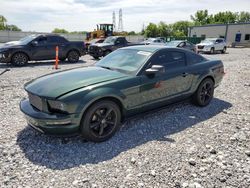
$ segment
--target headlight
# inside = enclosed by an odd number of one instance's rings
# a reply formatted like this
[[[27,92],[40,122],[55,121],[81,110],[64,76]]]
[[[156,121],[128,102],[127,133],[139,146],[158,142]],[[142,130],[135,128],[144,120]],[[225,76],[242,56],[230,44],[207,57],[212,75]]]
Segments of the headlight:
[[[48,100],[48,102],[49,106],[52,111],[54,110],[55,111],[67,112],[67,105],[60,101]]]

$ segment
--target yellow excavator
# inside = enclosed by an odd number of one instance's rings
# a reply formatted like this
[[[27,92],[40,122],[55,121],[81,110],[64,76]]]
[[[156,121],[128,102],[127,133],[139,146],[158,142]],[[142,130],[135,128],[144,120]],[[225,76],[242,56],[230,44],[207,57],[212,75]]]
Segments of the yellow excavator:
[[[88,41],[98,38],[105,38],[111,36],[126,36],[127,34],[127,32],[114,32],[114,28],[113,24],[97,24],[97,28],[93,31],[88,33],[87,34],[86,40]]]

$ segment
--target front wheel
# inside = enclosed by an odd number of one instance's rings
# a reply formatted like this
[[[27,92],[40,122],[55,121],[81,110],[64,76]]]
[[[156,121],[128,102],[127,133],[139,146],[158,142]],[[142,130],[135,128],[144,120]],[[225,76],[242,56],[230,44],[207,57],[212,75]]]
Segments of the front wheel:
[[[80,56],[78,52],[74,50],[73,50],[69,52],[67,57],[69,62],[71,63],[75,63],[79,61]]]
[[[210,78],[205,78],[200,84],[197,90],[193,96],[193,101],[196,105],[201,106],[207,106],[209,104],[213,97],[214,91],[214,83],[212,79]]]
[[[117,104],[112,101],[107,100],[103,100],[93,104],[86,112],[82,119],[81,124],[81,133],[84,138],[90,141],[96,142],[100,142],[108,140],[109,138],[113,136],[118,129],[119,129],[121,120],[121,113],[119,108]]]
[[[27,55],[21,52],[17,53],[13,55],[11,63],[15,66],[20,66],[18,67],[24,66],[28,63],[28,59]]]

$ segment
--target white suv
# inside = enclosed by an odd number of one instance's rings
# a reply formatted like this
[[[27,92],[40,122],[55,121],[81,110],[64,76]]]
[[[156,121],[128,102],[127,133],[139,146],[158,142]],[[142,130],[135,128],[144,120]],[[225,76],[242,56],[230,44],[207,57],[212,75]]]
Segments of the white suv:
[[[222,38],[208,38],[204,40],[200,43],[195,46],[197,46],[196,48],[198,53],[201,52],[208,52],[212,54],[216,51],[221,51],[221,53],[225,53],[227,48],[225,40]]]

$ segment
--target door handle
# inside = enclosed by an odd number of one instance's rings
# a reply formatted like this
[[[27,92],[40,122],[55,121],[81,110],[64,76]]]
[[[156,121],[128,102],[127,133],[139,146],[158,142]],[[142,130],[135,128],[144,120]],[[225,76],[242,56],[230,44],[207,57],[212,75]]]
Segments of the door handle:
[[[185,72],[181,74],[183,75],[181,76],[185,77],[189,74]]]

